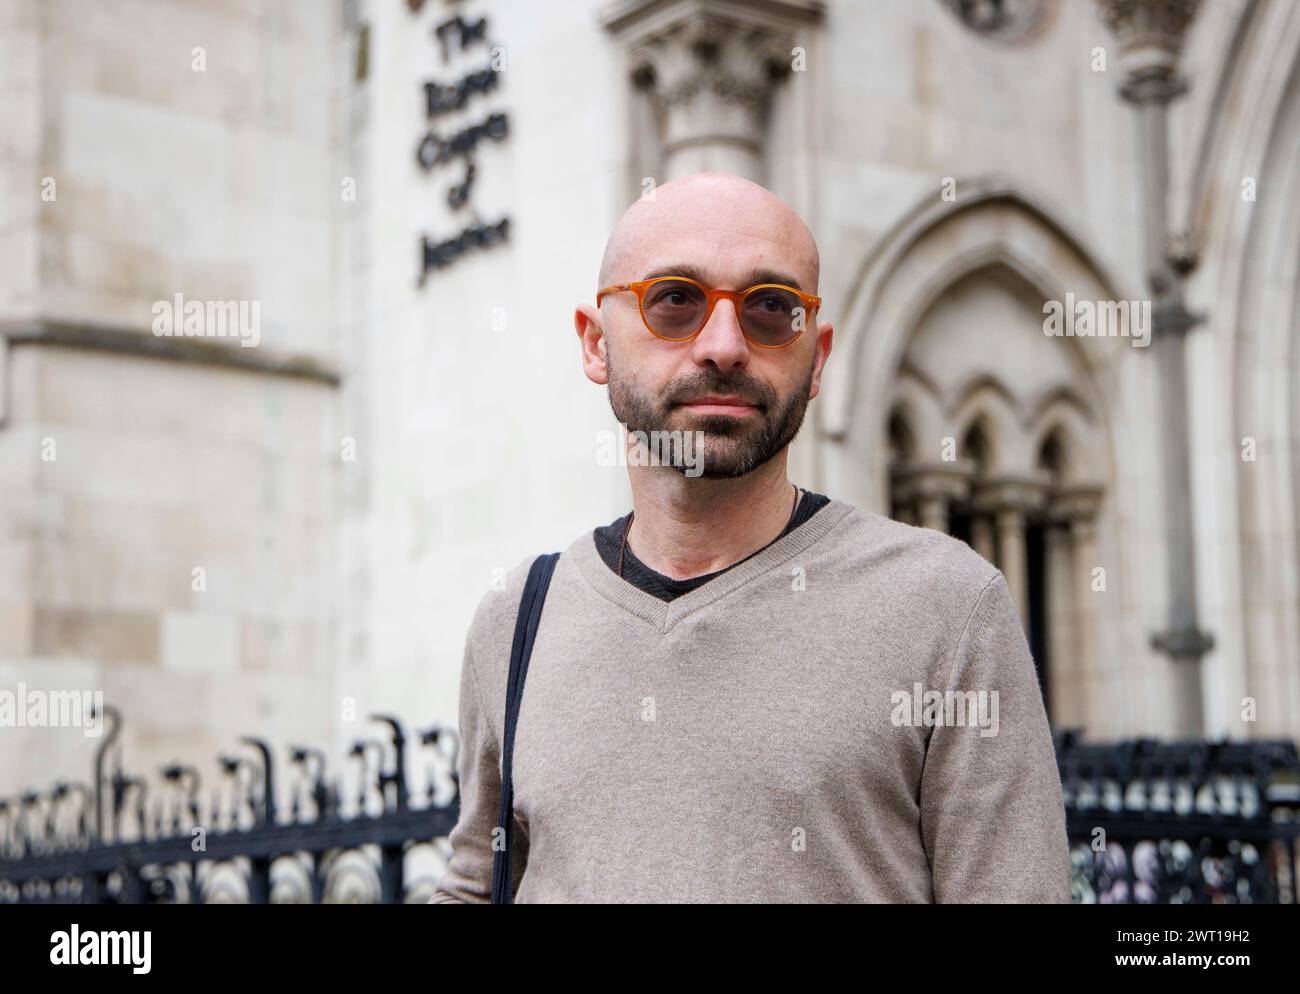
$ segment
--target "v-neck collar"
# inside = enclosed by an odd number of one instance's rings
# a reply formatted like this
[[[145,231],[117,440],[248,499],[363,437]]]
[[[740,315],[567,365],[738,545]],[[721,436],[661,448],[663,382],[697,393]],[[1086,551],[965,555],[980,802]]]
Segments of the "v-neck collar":
[[[856,508],[852,505],[831,497],[831,501],[805,522],[755,554],[725,570],[722,574],[669,601],[662,600],[617,575],[601,558],[595,544],[594,532],[589,531],[571,544],[565,553],[575,565],[589,585],[612,603],[649,624],[663,634],[687,615],[723,597],[808,549]]]

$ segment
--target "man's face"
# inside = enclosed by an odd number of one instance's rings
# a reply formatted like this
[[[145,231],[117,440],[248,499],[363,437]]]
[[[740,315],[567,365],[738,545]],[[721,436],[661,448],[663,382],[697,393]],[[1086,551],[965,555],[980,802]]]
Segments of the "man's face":
[[[801,355],[786,364],[792,368],[797,361],[799,369],[766,369],[761,373],[750,363],[721,367],[714,364],[655,362],[653,357],[631,357],[625,366],[622,360],[624,347],[607,340],[608,397],[615,416],[632,433],[703,432],[702,477],[727,478],[742,476],[767,463],[794,439],[802,423],[811,394],[814,368],[811,355]],[[691,343],[665,343],[645,332],[650,341],[664,349],[688,354]],[[710,322],[717,320],[719,310],[732,308],[729,302],[720,301]],[[684,473],[687,461],[677,457],[672,464]],[[643,375],[649,366],[658,370],[652,377]],[[718,404],[703,403],[706,399],[724,401]],[[629,352],[644,352],[631,345]],[[778,354],[791,352],[793,345]]]
[[[600,383],[603,372],[615,416],[632,432],[703,432],[703,477],[726,478],[742,476],[767,463],[792,441],[801,425],[810,399],[817,394],[822,366],[830,347],[830,324],[807,325],[791,345],[774,349],[757,347],[744,337],[733,301],[719,300],[702,331],[688,342],[669,342],[656,337],[644,325],[634,292],[626,291],[606,296],[598,314],[604,341],[603,363],[587,347],[580,318],[588,376]],[[714,289],[742,290],[758,283],[777,282],[816,294],[817,260],[805,229],[790,231],[790,220],[764,200],[756,203],[742,189],[732,194],[715,189],[693,197],[683,194],[642,213],[623,255],[611,265],[610,282],[626,282],[664,275],[686,276]],[[683,473],[687,467],[677,460],[674,466]]]

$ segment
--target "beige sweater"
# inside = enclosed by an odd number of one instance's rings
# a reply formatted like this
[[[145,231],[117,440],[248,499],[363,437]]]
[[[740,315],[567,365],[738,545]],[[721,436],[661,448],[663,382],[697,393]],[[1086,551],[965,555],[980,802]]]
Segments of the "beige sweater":
[[[812,518],[758,554],[689,593],[665,603],[616,576],[600,558],[589,532],[564,551],[552,580],[527,678],[516,737],[514,863],[517,902],[1065,902],[1069,895],[1069,871],[1061,792],[1049,729],[1026,641],[1001,574],[961,542],[832,501]],[[461,685],[462,811],[450,838],[454,852],[432,902],[486,902],[490,896],[505,691],[515,617],[530,558],[508,574],[504,589],[484,596],[467,637]]]

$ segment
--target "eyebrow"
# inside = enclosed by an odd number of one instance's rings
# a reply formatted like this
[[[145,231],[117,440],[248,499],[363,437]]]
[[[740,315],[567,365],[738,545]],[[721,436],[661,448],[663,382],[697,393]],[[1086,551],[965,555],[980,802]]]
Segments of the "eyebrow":
[[[762,268],[751,269],[744,277],[740,289],[761,284],[774,283],[782,284],[803,291],[800,283],[790,274]],[[675,264],[658,269],[641,277],[646,280],[668,276],[678,276],[694,280],[707,286],[713,286],[707,275],[701,268],[688,264]]]

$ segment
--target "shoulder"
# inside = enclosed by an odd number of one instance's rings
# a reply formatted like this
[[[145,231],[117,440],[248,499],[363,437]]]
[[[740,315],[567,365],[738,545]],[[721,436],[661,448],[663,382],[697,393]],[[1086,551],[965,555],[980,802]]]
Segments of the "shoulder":
[[[972,609],[984,589],[1002,577],[999,570],[961,540],[932,529],[910,525],[854,506],[826,536],[830,544],[829,554],[837,558],[875,592],[888,592],[892,598],[915,598],[931,602],[939,600],[958,608],[964,604]]]
[[[537,556],[531,555],[519,561],[515,566],[495,575],[488,589],[479,600],[467,633],[467,646],[472,657],[478,661],[478,666],[496,670],[492,663],[504,660],[507,668],[519,606],[530,568]],[[487,675],[480,668],[479,677]]]
[[[896,682],[924,679],[935,685],[947,680],[954,661],[974,639],[991,646],[993,655],[1019,653],[1024,637],[1001,572],[961,540],[934,530],[905,524],[855,507],[822,540],[828,547],[822,554],[838,589],[831,599],[840,628],[879,647],[879,662]],[[810,561],[808,585],[812,590],[816,563]]]

